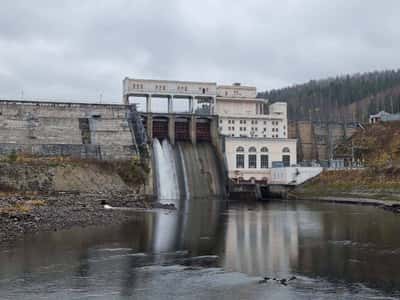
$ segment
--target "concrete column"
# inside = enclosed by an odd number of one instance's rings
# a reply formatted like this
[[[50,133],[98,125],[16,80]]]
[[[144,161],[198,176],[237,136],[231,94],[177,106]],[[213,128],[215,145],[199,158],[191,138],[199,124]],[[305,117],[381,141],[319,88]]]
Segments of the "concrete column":
[[[193,114],[194,106],[194,98],[195,97],[191,96],[189,98],[189,114]]]
[[[210,114],[212,115],[216,114],[215,113],[216,97],[212,97],[210,107]]]
[[[217,147],[221,146],[219,144],[220,141],[219,136],[219,118],[217,117],[215,117],[211,119],[210,124],[210,130],[211,140],[212,144],[216,147]]]
[[[190,139],[193,145],[196,145],[197,140],[196,139],[196,118],[193,114],[189,122],[189,129]]]
[[[146,111],[147,113],[151,113],[151,108],[152,96],[150,95],[149,94],[146,98]]]
[[[172,96],[168,96],[168,112],[169,114],[173,113],[173,96],[171,95]]]
[[[124,105],[129,105],[129,95],[123,95],[123,101]]]
[[[168,133],[170,142],[173,146],[175,143],[175,116],[173,115],[169,115],[168,126]]]
[[[152,132],[153,122],[152,114],[150,113],[148,113],[147,116],[147,134],[149,142],[152,142],[153,138]]]

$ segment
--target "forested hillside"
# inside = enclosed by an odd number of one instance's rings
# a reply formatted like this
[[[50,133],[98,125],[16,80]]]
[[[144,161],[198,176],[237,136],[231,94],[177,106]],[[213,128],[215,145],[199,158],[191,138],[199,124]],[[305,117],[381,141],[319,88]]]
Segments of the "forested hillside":
[[[400,70],[392,70],[390,71],[384,71],[342,76],[321,80],[313,80],[305,84],[297,85],[281,89],[267,91],[259,94],[259,97],[266,98],[273,102],[280,101],[284,101],[288,102],[288,112],[290,120],[335,121],[367,121],[369,115],[384,110],[388,112],[400,112]]]

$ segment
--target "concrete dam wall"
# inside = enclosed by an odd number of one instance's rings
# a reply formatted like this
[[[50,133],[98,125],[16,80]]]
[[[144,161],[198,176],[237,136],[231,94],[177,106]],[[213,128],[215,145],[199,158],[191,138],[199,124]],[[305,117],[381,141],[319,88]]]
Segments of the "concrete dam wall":
[[[353,135],[357,129],[356,125],[352,123],[321,123],[306,121],[289,122],[289,128],[288,132],[289,138],[297,139],[297,147],[298,161],[326,161],[332,158],[333,152],[336,145]]]
[[[182,208],[186,202],[185,200],[191,198],[205,198],[225,195],[225,184],[223,170],[223,166],[218,159],[216,149],[211,143],[205,142],[198,143],[194,145],[190,142],[178,142],[174,145],[171,145],[168,139],[163,139],[161,143],[158,139],[154,139],[153,144],[153,152],[155,176],[155,189],[159,201],[167,203],[174,203],[176,207]]]
[[[70,156],[82,158],[110,160],[121,159],[130,159],[137,154],[137,147],[131,123],[128,117],[129,107],[124,105],[43,102],[11,101],[0,100],[0,155],[8,155],[14,151],[21,153],[43,156]]]

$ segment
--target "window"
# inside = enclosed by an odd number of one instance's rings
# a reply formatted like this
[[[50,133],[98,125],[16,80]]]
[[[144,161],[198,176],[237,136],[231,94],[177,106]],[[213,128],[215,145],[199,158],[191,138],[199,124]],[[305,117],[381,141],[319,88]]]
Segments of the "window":
[[[264,125],[266,125],[266,121],[264,121]]]
[[[236,152],[244,152],[244,148],[242,146],[238,146],[240,147],[237,147]]]
[[[264,155],[259,156],[261,157],[261,168],[265,169],[268,168],[268,159],[269,159],[268,155],[262,154]]]
[[[266,147],[262,147],[261,150],[261,152],[265,152],[263,153],[269,152],[269,149]]]
[[[235,120],[232,120],[232,124],[235,124]]]
[[[282,151],[284,153],[290,153],[290,149],[288,147],[284,147]]]
[[[250,147],[249,150],[249,152],[253,152],[251,153],[257,152],[256,148],[254,147]]]
[[[290,155],[282,155],[282,160],[284,167],[289,167],[290,165]]]
[[[222,122],[224,121],[220,120],[220,124],[224,123]]]
[[[244,168],[244,154],[237,154],[236,157],[236,168],[241,169],[239,168]]]
[[[248,166],[249,168],[253,168],[253,169],[257,168],[257,155],[253,154],[252,154],[248,156]]]
[[[234,125],[232,128],[233,132],[235,129]]]

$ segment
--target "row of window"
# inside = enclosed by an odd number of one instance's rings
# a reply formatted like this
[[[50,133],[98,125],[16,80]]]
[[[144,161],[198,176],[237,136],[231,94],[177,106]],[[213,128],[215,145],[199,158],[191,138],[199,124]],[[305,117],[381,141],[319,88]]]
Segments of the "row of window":
[[[139,84],[133,83],[132,87],[133,85],[133,89],[143,89],[143,84]]]
[[[253,125],[257,125],[258,124],[258,120],[251,120],[251,122],[249,122]],[[235,124],[235,120],[228,119],[228,124]],[[272,125],[276,126],[279,125],[279,121],[272,121]],[[247,124],[247,120],[239,120],[239,123],[242,124]],[[267,121],[263,121],[263,124],[266,125],[267,125]],[[223,121],[221,118],[220,121],[221,125],[223,122]],[[284,128],[285,130],[285,125]]]
[[[166,86],[164,85],[156,85],[155,88],[157,90],[161,90],[165,91],[166,90]]]
[[[249,154],[248,157],[248,168],[251,169],[257,169],[258,167],[257,155],[255,154]],[[266,154],[262,154],[258,157],[260,157],[260,164],[259,166],[261,169],[265,169],[269,168],[269,156]],[[244,169],[245,167],[245,155],[243,154],[237,154],[236,157],[236,168],[239,169]],[[283,166],[288,167],[290,166],[290,155],[282,155],[282,160]]]
[[[247,127],[239,127],[239,131],[247,131]],[[258,127],[251,127],[250,130],[253,131],[258,131]],[[228,126],[228,130],[235,130],[235,127],[233,126]],[[272,128],[272,132],[279,132],[279,129],[277,128]],[[267,130],[268,129],[264,127],[263,130],[263,132],[266,132]],[[223,127],[220,127],[220,131],[223,131]]]
[[[177,90],[180,91],[185,91],[186,93],[187,89],[187,86],[179,86],[178,84]]]
[[[244,152],[245,150],[246,149],[242,146],[238,146],[236,149],[236,152]],[[257,152],[257,148],[253,146],[252,146],[248,148],[248,152]],[[284,147],[282,150],[283,153],[290,153],[290,149],[288,147]],[[269,150],[268,148],[264,146],[265,147],[261,147],[260,152],[269,152]]]

